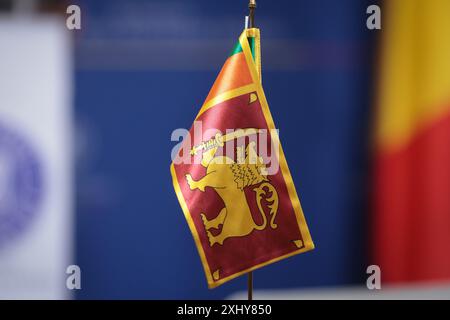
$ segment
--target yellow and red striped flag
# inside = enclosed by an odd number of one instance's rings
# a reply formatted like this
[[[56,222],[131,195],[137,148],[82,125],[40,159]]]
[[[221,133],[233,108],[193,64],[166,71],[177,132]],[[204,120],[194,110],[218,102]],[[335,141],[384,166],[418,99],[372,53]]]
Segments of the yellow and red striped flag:
[[[261,83],[260,40],[260,29],[253,28],[244,30],[231,54],[225,63],[202,107],[171,166],[174,187],[199,252],[209,287],[213,288],[231,279],[263,266],[312,249],[313,245],[288,166],[282,151]]]
[[[450,74],[450,0],[388,0],[384,8],[387,17],[383,25],[382,64],[376,126],[376,150],[375,165],[373,246],[375,262],[380,265],[384,282],[401,282],[450,279]]]

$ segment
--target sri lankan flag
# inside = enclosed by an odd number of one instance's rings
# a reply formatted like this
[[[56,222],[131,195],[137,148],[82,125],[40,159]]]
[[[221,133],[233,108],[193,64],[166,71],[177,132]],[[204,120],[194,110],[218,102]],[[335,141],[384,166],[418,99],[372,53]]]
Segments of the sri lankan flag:
[[[274,262],[314,248],[288,166],[285,159],[261,83],[260,35],[259,28],[245,29],[231,54],[226,61],[171,166],[174,187],[199,252],[209,287],[213,288],[240,275]]]
[[[375,183],[373,244],[374,260],[381,268],[383,281],[391,283],[450,279],[450,0],[390,0],[385,3],[386,20],[383,24],[382,61],[376,130]]]

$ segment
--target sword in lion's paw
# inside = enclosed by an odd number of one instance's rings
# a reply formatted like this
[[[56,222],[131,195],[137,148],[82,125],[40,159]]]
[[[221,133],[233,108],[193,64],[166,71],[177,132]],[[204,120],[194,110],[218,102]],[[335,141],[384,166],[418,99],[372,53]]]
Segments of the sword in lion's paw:
[[[226,142],[239,138],[253,135],[258,134],[264,131],[261,129],[250,128],[246,129],[239,129],[230,133],[223,135],[220,133],[216,133],[216,135],[212,138],[199,144],[199,145],[193,147],[190,152],[191,155],[196,155],[200,151],[206,151],[218,147],[223,147]]]

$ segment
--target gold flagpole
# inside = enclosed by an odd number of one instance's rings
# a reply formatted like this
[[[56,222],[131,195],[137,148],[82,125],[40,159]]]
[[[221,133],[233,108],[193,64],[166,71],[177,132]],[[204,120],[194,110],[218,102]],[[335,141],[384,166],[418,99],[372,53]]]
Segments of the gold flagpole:
[[[249,10],[249,28],[253,28],[255,27],[254,18],[255,10],[257,6],[256,4],[256,0],[249,0],[249,6],[248,4]],[[253,300],[253,273],[251,270],[248,274],[247,288],[248,290],[248,299],[249,301]]]

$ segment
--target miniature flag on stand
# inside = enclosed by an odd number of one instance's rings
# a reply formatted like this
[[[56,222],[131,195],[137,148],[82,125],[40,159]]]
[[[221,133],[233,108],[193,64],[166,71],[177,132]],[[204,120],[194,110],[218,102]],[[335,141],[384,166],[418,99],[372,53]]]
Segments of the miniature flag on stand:
[[[314,248],[295,188],[261,84],[260,43],[260,29],[252,28],[244,30],[236,46],[224,65],[171,166],[174,187],[197,246],[210,288],[214,288],[234,278],[266,265]]]

